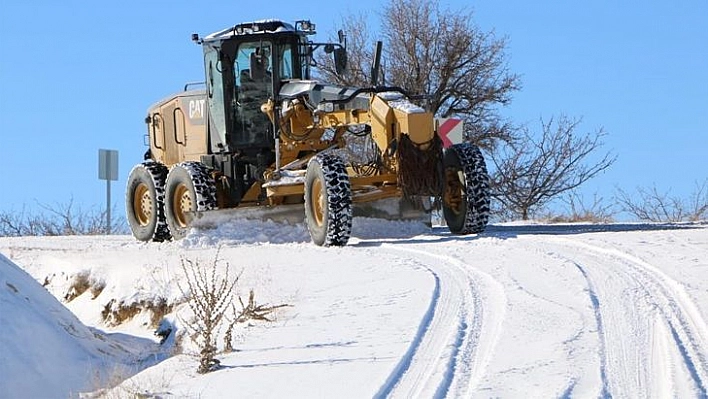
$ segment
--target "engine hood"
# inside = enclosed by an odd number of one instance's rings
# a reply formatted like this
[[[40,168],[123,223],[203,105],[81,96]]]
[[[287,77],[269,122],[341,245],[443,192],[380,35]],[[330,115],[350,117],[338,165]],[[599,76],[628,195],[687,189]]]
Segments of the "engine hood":
[[[313,80],[292,80],[282,86],[279,94],[281,99],[292,99],[307,96],[311,104],[316,105],[323,101],[342,100],[351,96],[357,89],[321,83]],[[349,102],[344,105],[345,109],[357,109],[368,110],[370,102],[370,94],[359,94]]]

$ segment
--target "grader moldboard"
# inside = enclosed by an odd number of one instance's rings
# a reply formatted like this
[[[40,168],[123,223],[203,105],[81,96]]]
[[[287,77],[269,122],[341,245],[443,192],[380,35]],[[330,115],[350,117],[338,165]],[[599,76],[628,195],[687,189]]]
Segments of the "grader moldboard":
[[[349,240],[353,217],[358,215],[396,219],[423,219],[430,223],[430,198],[440,198],[446,223],[453,234],[479,233],[486,228],[489,210],[489,182],[484,160],[478,148],[466,142],[443,150],[433,114],[412,102],[418,100],[399,87],[377,87],[375,76],[370,88],[342,88],[311,80],[312,54],[320,48],[332,56],[337,73],[346,73],[346,37],[340,30],[339,43],[317,43],[309,40],[316,28],[308,21],[297,21],[294,26],[275,19],[240,24],[204,37],[193,34],[192,39],[203,48],[206,81],[203,89],[191,89],[188,83],[182,92],[168,97],[149,108],[146,121],[149,145],[143,161],[132,169],[127,182],[126,204],[127,218],[134,236],[141,241],[179,239],[208,215],[221,209],[263,218],[303,215],[314,244],[328,246],[344,246]],[[378,67],[373,67],[371,75],[377,76]]]

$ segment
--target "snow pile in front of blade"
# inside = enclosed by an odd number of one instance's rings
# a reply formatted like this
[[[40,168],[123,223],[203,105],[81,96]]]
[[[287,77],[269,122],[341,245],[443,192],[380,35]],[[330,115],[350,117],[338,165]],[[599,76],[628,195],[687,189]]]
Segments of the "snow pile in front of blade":
[[[214,229],[194,229],[179,243],[185,248],[203,248],[224,245],[230,245],[264,243],[272,243],[276,244],[306,242],[310,241],[310,237],[304,224],[290,224],[286,222],[279,223],[269,220],[231,219],[225,218],[214,225]]]
[[[178,244],[185,248],[205,248],[223,245],[231,245],[265,243],[278,244],[310,242],[311,238],[305,225],[301,223],[293,224],[286,222],[277,222],[270,220],[236,219],[225,217],[214,224],[214,228],[199,229],[195,228]],[[406,238],[430,232],[430,228],[420,221],[395,221],[373,218],[355,217],[353,221],[352,236],[363,239],[392,238]]]

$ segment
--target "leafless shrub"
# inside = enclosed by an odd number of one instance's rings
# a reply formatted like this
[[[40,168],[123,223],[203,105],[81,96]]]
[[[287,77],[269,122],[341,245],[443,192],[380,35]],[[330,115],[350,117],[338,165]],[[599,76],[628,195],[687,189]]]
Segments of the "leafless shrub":
[[[670,196],[669,191],[661,192],[655,185],[650,188],[644,188],[640,187],[636,189],[636,195],[632,195],[618,188],[616,198],[623,211],[627,212],[644,221],[659,222],[667,222],[698,221],[708,219],[708,178],[701,183],[696,182],[696,188],[688,198],[683,198],[676,196]]]
[[[19,212],[12,212],[6,211],[0,212],[0,236],[23,236],[36,235],[31,228],[32,224],[28,223],[25,219],[24,212],[24,207],[23,210]]]
[[[567,207],[567,213],[551,215],[545,219],[552,223],[576,223],[580,222],[591,223],[608,223],[613,221],[616,213],[613,202],[609,202],[596,194],[593,195],[592,202],[588,202],[582,198],[578,192],[574,191],[567,194],[563,201]]]
[[[232,341],[234,328],[237,323],[244,323],[250,320],[263,321],[269,322],[273,320],[266,317],[276,310],[280,308],[291,306],[287,304],[273,305],[257,305],[254,299],[254,291],[250,289],[248,303],[246,306],[241,297],[238,298],[241,306],[241,310],[237,312],[235,306],[232,301],[231,308],[234,316],[229,324],[224,337],[224,345],[226,351],[233,351]]]
[[[540,136],[536,136],[526,130],[521,138],[500,151],[492,153],[491,159],[495,168],[492,177],[492,196],[501,203],[501,207],[526,220],[531,214],[562,194],[574,189],[611,166],[617,158],[608,152],[597,161],[587,164],[588,158],[596,153],[602,145],[601,139],[607,134],[601,129],[585,135],[578,135],[575,131],[581,120],[561,116],[555,126],[553,119],[547,122],[541,121],[542,129]]]
[[[93,235],[106,234],[108,230],[106,222],[106,211],[93,209],[87,210],[75,205],[72,198],[68,202],[51,205],[38,203],[39,211],[28,211],[25,206],[19,211],[0,211],[0,236],[48,236],[71,235]],[[113,217],[111,223],[111,234],[123,234],[127,232],[127,226],[124,221],[117,217]],[[113,209],[112,215],[117,214]]]
[[[194,315],[193,319],[185,325],[192,333],[192,338],[199,349],[199,366],[196,372],[203,374],[215,370],[219,365],[219,361],[215,357],[217,352],[216,341],[216,335],[224,317],[225,312],[232,306],[234,289],[240,277],[231,278],[229,274],[229,266],[228,262],[220,262],[218,250],[210,267],[206,267],[198,261],[181,258],[181,267],[186,279],[187,289],[180,288],[188,300],[188,304]],[[223,273],[218,273],[221,263],[225,264]]]

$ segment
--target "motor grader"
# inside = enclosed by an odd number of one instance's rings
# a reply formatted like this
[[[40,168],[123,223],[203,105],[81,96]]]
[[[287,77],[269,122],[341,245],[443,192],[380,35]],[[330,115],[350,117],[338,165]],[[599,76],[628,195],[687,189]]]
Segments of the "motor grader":
[[[465,142],[443,150],[434,115],[415,103],[420,99],[397,87],[377,86],[354,88],[325,84],[311,79],[315,50],[329,53],[338,73],[346,73],[346,37],[340,30],[339,43],[316,43],[308,38],[316,32],[310,21],[298,21],[293,25],[275,19],[239,24],[203,37],[193,33],[192,39],[202,46],[205,72],[204,88],[192,89],[188,83],[183,90],[150,107],[146,119],[148,148],[143,161],[132,169],[127,182],[126,204],[127,218],[134,236],[141,241],[160,241],[183,238],[194,223],[212,211],[231,210],[267,218],[290,213],[302,215],[315,245],[344,246],[350,237],[354,215],[399,219],[426,217],[430,223],[430,203],[440,202],[449,230],[455,234],[480,233],[487,225],[489,209],[489,185],[485,162],[478,148]]]

